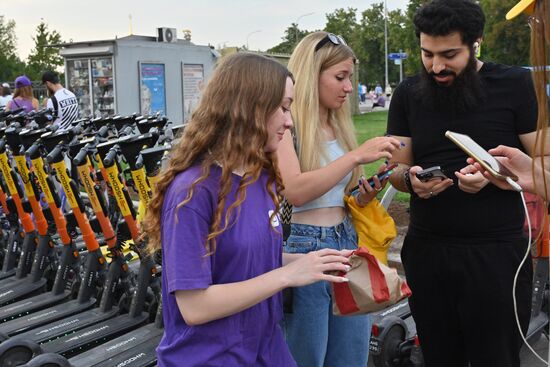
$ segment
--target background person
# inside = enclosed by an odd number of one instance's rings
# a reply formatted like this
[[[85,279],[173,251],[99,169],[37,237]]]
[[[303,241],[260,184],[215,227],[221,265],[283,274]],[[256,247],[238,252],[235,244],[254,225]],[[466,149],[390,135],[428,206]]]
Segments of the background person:
[[[10,87],[8,83],[2,83],[2,85],[0,88],[0,108],[5,107],[7,104],[13,97],[11,93]]]
[[[446,130],[467,134],[487,149],[504,143],[530,153],[534,146],[537,112],[535,95],[531,77],[528,70],[480,61],[474,56],[482,39],[485,17],[479,5],[469,0],[436,0],[419,8],[414,18],[415,29],[420,41],[421,57],[424,68],[419,74],[403,81],[395,91],[389,108],[388,133],[405,142],[405,147],[394,154],[393,162],[400,163],[400,169],[389,178],[398,190],[411,193],[410,223],[401,254],[403,264],[412,295],[409,300],[427,367],[450,367],[483,366],[516,367],[520,366],[519,353],[522,342],[515,318],[512,291],[514,276],[525,253],[526,239],[523,233],[524,214],[520,194],[495,187],[481,174],[463,170],[467,155],[444,136]],[[523,331],[527,330],[530,317],[532,269],[528,260],[519,273],[516,292],[518,312]],[[415,176],[418,171],[438,164],[452,178],[422,182]]]
[[[45,71],[42,76],[42,83],[47,87],[49,98],[45,107],[52,109],[55,113],[57,117],[53,124],[58,126],[58,131],[63,131],[72,127],[71,123],[79,118],[79,107],[77,99],[75,95],[61,84],[57,73],[50,71]]]
[[[281,290],[286,287],[310,284],[320,280],[342,282],[345,278],[325,274],[332,270],[348,270],[346,252],[326,249],[304,256],[282,255],[282,231],[278,216],[281,182],[275,153],[286,130],[292,126],[290,107],[294,97],[292,76],[285,67],[273,60],[257,55],[244,53],[225,57],[217,67],[179,143],[174,147],[146,216],[145,229],[152,250],[163,249],[162,291],[165,332],[157,350],[159,367],[174,366],[296,366],[286,346],[279,323],[282,317]]]
[[[367,86],[364,84],[359,83],[359,88],[358,86],[360,97],[361,104],[366,102]]]
[[[384,95],[385,94],[381,94],[377,96],[373,99],[373,104],[372,108],[374,109],[376,107],[385,107],[385,103],[386,101]]]
[[[380,95],[384,93],[384,92],[380,84],[378,83],[377,83],[375,88],[374,91],[376,95]]]
[[[399,147],[399,141],[389,137],[371,139],[358,147],[351,118],[348,97],[352,91],[352,77],[356,57],[341,37],[324,32],[315,32],[305,37],[297,46],[291,56],[288,67],[295,77],[295,100],[292,106],[292,114],[295,125],[295,141],[290,131],[285,132],[278,154],[281,174],[285,188],[283,194],[293,206],[291,233],[284,246],[285,253],[308,253],[321,249],[332,249],[341,250],[357,248],[357,234],[345,210],[344,197],[357,183],[362,173],[361,165],[386,157],[391,157],[391,152]],[[329,282],[321,282],[293,289],[292,313],[285,314],[285,335],[291,351],[299,366],[310,367],[332,366],[365,367],[367,363],[371,323],[368,315],[339,317],[332,314],[332,300]],[[368,193],[360,184],[361,190],[356,199],[363,206],[377,194],[367,183]],[[382,186],[378,180],[375,190],[381,190]]]
[[[24,75],[15,78],[15,89],[12,100],[6,104],[6,110],[12,111],[21,108],[23,108],[25,112],[29,112],[38,110],[38,101],[33,95],[32,83],[28,77]]]

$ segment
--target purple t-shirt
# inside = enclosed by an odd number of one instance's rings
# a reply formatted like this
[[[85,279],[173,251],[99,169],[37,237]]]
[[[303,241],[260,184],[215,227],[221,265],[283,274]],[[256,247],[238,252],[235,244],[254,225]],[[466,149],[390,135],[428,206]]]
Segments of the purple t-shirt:
[[[195,166],[177,175],[166,192],[162,210],[161,233],[163,254],[162,281],[162,294],[165,332],[157,350],[159,367],[210,366],[236,367],[251,366],[295,366],[283,336],[279,323],[282,317],[282,302],[280,293],[234,315],[196,326],[190,326],[185,323],[178,308],[174,294],[176,290],[204,289],[213,284],[222,284],[242,281],[258,276],[281,266],[282,260],[282,245],[281,226],[276,220],[272,227],[269,218],[275,207],[266,189],[267,173],[262,173],[258,181],[246,188],[246,199],[241,205],[240,214],[231,227],[218,237],[216,251],[210,256],[205,256],[205,242],[217,203],[221,168],[212,166],[210,177],[195,187],[192,200],[179,209],[175,207],[186,198],[189,186],[201,175],[200,166]],[[233,202],[241,177],[232,175],[233,188],[226,201],[226,209]]]
[[[20,108],[24,108],[24,112],[30,112],[34,110],[33,103],[32,105],[33,100],[31,99],[25,99],[18,97],[8,102],[7,107],[11,110],[15,110]]]

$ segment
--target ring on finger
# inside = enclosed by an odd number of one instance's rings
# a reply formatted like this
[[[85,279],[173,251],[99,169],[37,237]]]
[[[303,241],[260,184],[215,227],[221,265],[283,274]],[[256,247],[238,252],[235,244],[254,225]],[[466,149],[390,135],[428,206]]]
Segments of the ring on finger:
[[[434,192],[432,191],[429,192],[429,197],[431,197],[435,196]]]
[[[378,192],[382,190],[383,188],[382,187],[376,188],[377,187],[373,188]]]

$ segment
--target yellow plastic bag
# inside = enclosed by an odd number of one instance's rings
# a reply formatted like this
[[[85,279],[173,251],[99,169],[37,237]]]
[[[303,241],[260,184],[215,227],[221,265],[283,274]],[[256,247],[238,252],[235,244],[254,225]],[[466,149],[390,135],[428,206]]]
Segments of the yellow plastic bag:
[[[387,265],[388,263],[387,254],[389,246],[392,241],[397,235],[397,231],[395,223],[393,219],[377,199],[373,198],[366,206],[360,207],[357,203],[354,196],[345,196],[344,199],[351,214],[353,223],[355,227],[358,237],[358,246],[367,248],[378,260]]]

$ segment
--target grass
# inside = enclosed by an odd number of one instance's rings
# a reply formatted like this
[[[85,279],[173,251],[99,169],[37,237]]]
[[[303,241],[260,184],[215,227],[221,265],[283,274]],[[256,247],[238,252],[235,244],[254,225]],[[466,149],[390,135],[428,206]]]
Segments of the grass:
[[[353,118],[357,136],[358,143],[360,144],[369,139],[378,136],[383,136],[386,132],[386,128],[388,113],[387,111],[377,111],[359,115],[355,115]],[[384,159],[379,161],[364,165],[365,177],[369,177],[376,173],[379,166],[383,163]],[[409,202],[409,194],[405,193],[399,192],[393,200]],[[385,190],[384,190],[377,196],[381,198]]]

